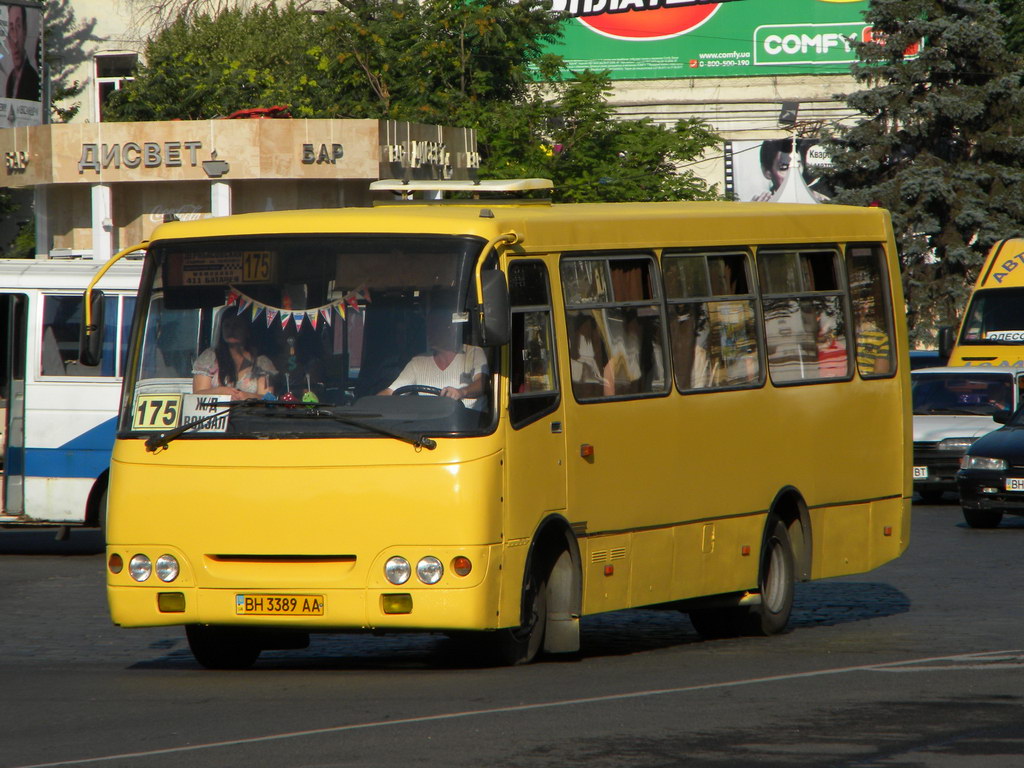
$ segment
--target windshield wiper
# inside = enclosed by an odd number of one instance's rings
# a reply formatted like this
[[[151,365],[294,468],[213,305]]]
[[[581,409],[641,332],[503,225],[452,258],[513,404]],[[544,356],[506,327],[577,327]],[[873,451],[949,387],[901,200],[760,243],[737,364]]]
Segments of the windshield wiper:
[[[217,418],[237,408],[241,408],[263,406],[272,407],[283,404],[278,401],[270,401],[255,399],[244,400],[229,402],[218,408],[211,413],[196,420],[179,426],[169,431],[149,437],[145,442],[145,447],[148,452],[154,452],[161,448],[166,448],[168,444],[187,432],[199,426]]]
[[[362,420],[381,416],[372,413],[344,415],[309,404],[299,404],[275,400],[250,399],[228,403],[207,415],[169,431],[149,437],[145,442],[147,452],[155,452],[187,432],[238,408],[250,408],[265,407],[271,409],[282,409],[282,415],[295,418],[326,418],[350,425],[363,428],[410,444],[418,448],[435,449],[437,444],[435,440],[423,435],[413,435],[391,429]]]
[[[437,445],[436,441],[424,435],[414,435],[380,426],[364,419],[378,417],[382,414],[361,413],[349,415],[339,414],[333,411],[317,408],[307,412],[308,417],[327,418],[352,426],[360,427],[410,444],[417,448],[425,448],[433,451]]]

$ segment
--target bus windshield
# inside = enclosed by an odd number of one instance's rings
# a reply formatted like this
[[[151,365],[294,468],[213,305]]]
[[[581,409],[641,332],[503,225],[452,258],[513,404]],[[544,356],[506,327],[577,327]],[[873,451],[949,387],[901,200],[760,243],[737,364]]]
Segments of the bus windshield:
[[[272,437],[362,437],[478,434],[493,429],[495,409],[492,379],[497,357],[472,342],[472,274],[483,241],[468,237],[418,235],[286,235],[162,242],[152,248],[142,302],[145,309],[143,340],[128,384],[120,434],[146,436],[174,431],[174,439]]]
[[[1011,374],[978,374],[968,369],[964,372],[946,373],[913,373],[912,378],[913,415],[990,415],[997,412],[1012,410],[1014,379]]]
[[[959,343],[966,345],[985,345],[1000,344],[1019,345],[1024,342],[1024,288],[1005,288],[975,291],[963,327]]]

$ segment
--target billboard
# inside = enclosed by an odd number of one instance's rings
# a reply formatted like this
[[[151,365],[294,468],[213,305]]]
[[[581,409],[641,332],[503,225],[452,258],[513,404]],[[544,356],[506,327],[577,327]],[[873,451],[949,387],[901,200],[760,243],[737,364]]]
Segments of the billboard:
[[[40,6],[17,3],[0,3],[0,80],[5,88],[0,99],[0,128],[6,128],[41,124],[43,120],[43,103],[41,56],[42,44],[42,12]]]
[[[850,40],[871,40],[871,28],[862,20],[870,0],[553,0],[553,9],[570,15],[562,41],[548,50],[564,57],[569,70],[610,70],[612,79],[641,79],[845,73],[856,59]]]
[[[818,138],[785,138],[725,142],[726,170],[725,190],[727,195],[739,201],[754,201],[814,203],[826,202],[833,195],[822,172],[831,165],[831,159]]]

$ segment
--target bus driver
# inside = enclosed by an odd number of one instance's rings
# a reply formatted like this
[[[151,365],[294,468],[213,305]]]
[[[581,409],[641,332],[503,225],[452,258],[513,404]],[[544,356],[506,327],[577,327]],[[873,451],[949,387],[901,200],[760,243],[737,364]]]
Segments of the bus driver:
[[[487,366],[485,355],[481,348],[458,343],[458,328],[451,321],[450,312],[432,309],[427,318],[426,336],[430,354],[416,356],[411,359],[391,385],[378,394],[390,395],[402,387],[413,385],[431,386],[439,389],[441,396],[462,401],[466,407],[472,407],[483,392]]]

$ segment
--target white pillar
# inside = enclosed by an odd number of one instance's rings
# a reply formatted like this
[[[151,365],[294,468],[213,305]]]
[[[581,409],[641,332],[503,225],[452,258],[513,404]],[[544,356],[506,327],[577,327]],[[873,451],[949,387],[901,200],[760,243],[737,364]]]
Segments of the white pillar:
[[[113,254],[112,194],[110,185],[105,184],[96,184],[91,187],[92,225],[92,251],[94,260],[101,261],[108,261]]]
[[[38,185],[33,189],[33,205],[35,221],[35,249],[37,257],[48,258],[52,246],[48,215],[48,186]]]
[[[211,184],[211,216],[216,217],[229,216],[232,212],[232,205],[231,186],[229,182],[223,181],[213,181]]]

